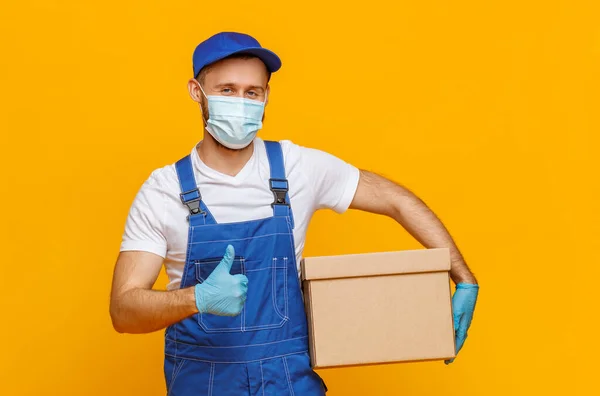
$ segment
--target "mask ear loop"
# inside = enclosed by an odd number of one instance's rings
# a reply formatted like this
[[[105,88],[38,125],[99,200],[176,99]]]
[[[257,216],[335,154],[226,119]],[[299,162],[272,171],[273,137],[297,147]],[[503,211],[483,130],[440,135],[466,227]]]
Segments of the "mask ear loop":
[[[208,98],[203,89],[200,83],[198,84],[201,91],[207,100],[208,100]]]
[[[208,102],[208,98],[203,89],[201,84],[199,82],[198,85],[201,91],[205,97]],[[203,112],[202,107],[199,102],[198,104],[201,112],[204,117],[204,110]],[[207,125],[206,128],[208,128],[208,121],[209,117],[207,114],[207,118],[203,121],[205,121]]]

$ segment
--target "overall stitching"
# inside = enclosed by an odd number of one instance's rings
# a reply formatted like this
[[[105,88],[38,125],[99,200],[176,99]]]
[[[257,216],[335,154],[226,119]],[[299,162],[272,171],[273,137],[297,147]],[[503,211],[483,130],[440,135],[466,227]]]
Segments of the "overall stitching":
[[[274,268],[279,269],[283,269],[286,267],[282,266],[278,266],[274,267],[272,266],[268,266],[270,267],[266,267],[258,269],[246,270],[246,272],[256,272],[261,271],[272,270]]]
[[[190,225],[188,232],[188,242],[186,250],[186,260],[184,266],[182,277],[180,284],[180,289],[184,287],[186,279],[186,275],[187,273],[186,268],[189,264],[189,260],[191,249],[191,241],[193,240],[194,228]],[[175,357],[177,354],[177,329],[178,323],[173,324],[173,336],[175,343]]]
[[[295,262],[295,248],[296,248],[294,239],[293,235],[293,231],[288,217],[286,217],[286,223],[288,232],[285,234],[283,235],[288,235],[291,245],[293,249],[294,255],[294,264]]]
[[[262,261],[257,259],[253,260],[249,260],[245,257],[237,256],[233,261],[233,263],[239,262],[242,269],[243,274],[250,272],[264,271],[269,270],[273,268],[282,269],[286,268],[285,265],[278,265],[276,266],[272,265],[265,267],[254,269],[246,269],[246,263],[259,263]],[[222,258],[212,258],[208,259],[194,259],[192,260],[197,268],[200,268],[209,264],[220,263]],[[200,275],[200,270],[196,270],[196,275],[202,280],[206,280]],[[289,259],[286,257],[281,257],[285,260]]]
[[[285,321],[286,319],[286,315],[282,314],[279,309],[277,305],[277,272],[275,268],[277,267],[277,256],[272,259],[273,266],[272,277],[272,301],[275,312],[279,315],[282,320]],[[284,300],[285,300],[287,296],[285,294],[284,296]]]
[[[198,313],[199,317],[198,323],[203,330],[207,333],[224,333],[241,332],[245,329],[242,328],[243,324],[240,325],[240,327],[230,328],[209,328],[207,322],[206,324],[203,320],[203,314],[199,314]],[[240,315],[243,315],[244,310],[244,308],[243,307],[242,312]],[[243,316],[242,316],[240,320],[241,321],[243,320]]]
[[[232,226],[235,225],[241,225],[253,223],[257,221],[261,221],[266,220],[273,218],[278,218],[289,217],[287,216],[281,216],[272,214],[274,215],[270,216],[257,219],[236,222],[224,223],[217,223],[216,220],[214,224],[206,224],[206,222],[203,223],[205,224],[195,225],[191,225],[191,226],[196,228],[201,227],[214,227],[219,226],[225,224]],[[208,208],[205,209],[208,211]],[[213,218],[214,220],[214,215]]]
[[[284,257],[284,291],[285,295],[284,293],[285,319],[289,321],[288,313],[289,315],[288,304],[288,299],[289,293],[288,295],[287,280],[287,274],[288,270],[287,265],[288,261],[288,257]]]
[[[213,362],[211,365],[209,379],[209,383],[208,396],[212,396],[213,387],[214,375],[215,369],[215,365]]]
[[[250,346],[259,346],[270,345],[284,342],[288,342],[296,340],[308,338],[306,335],[301,337],[297,337],[291,338],[281,341],[274,341],[265,343],[261,343],[248,345],[223,346],[216,346],[202,345],[202,348],[209,349],[216,349],[239,348],[244,348]],[[197,344],[188,343],[181,341],[175,341],[177,340],[167,338],[167,340],[177,342],[175,343],[186,345],[197,346]]]
[[[241,322],[240,326],[241,326],[240,330],[243,332],[245,328],[246,312],[246,305],[244,302],[241,313]],[[245,275],[246,274],[245,269],[245,258],[243,257],[242,256],[240,266],[241,264],[241,273]]]
[[[265,359],[265,358],[251,360],[245,361],[215,361],[193,358],[189,357],[185,357],[186,360],[190,360],[200,362],[210,363],[229,364],[239,364],[259,362],[264,360],[268,360],[277,358],[281,358],[285,357],[299,354],[308,352],[305,349],[304,351],[300,351],[283,354],[279,355],[271,356]],[[170,354],[165,353],[166,356],[174,356]]]
[[[172,371],[171,375],[171,379],[168,391],[167,392],[167,396],[170,392],[171,387],[172,388],[175,376],[175,372],[177,367],[179,366],[176,361],[176,359],[174,359]],[[183,363],[183,358],[182,361]],[[175,353],[176,355],[176,352]]]
[[[259,362],[261,373],[261,382],[262,392],[263,396],[265,395],[265,391],[264,376],[263,372],[262,361]]]
[[[298,267],[296,259],[296,253],[295,255],[296,250],[295,241],[294,242],[293,232],[291,228],[291,225],[288,220],[286,223],[288,228],[288,237],[289,237],[292,248],[293,253],[292,260],[293,267],[296,273],[295,277],[296,281],[296,283],[300,289],[302,297],[303,299],[304,297],[302,293],[302,285],[298,276]]]
[[[209,329],[204,322],[203,323],[200,318],[199,325],[208,333],[224,333],[241,332],[263,330],[272,329],[281,327],[285,324],[288,319],[284,317],[282,317],[278,314],[281,318],[280,322],[276,324],[261,325],[249,326],[243,326],[243,328],[223,328]],[[241,313],[243,321],[245,318],[245,308],[243,308]]]
[[[194,264],[195,268],[195,275],[198,282],[203,282],[206,280],[202,276],[202,267],[211,264],[217,264],[217,265],[221,262],[222,258],[211,258],[207,259],[194,259],[192,260]],[[239,261],[241,270],[240,274],[245,274],[245,257],[238,257],[233,259],[233,264]]]
[[[284,364],[284,368],[285,370],[288,383],[288,385],[291,396],[295,396],[291,381],[291,378],[289,373],[289,369],[287,363],[287,362],[285,355],[282,359]]]
[[[273,233],[269,234],[261,235],[251,237],[243,238],[230,239],[220,240],[202,241],[198,242],[193,242],[192,245],[203,244],[211,244],[224,242],[241,241],[252,239],[256,239],[261,238],[278,235],[289,235],[286,233]]]
[[[279,324],[261,325],[246,327],[243,329],[246,331],[251,331],[264,330],[278,328],[282,327],[285,323],[287,321],[283,318]]]
[[[194,234],[194,230],[191,226],[189,229],[188,236],[188,244],[186,254],[186,260],[182,276],[182,279],[180,283],[180,288],[183,288],[186,283],[187,277],[187,271],[186,270],[192,261],[190,256],[192,244],[191,242],[193,239]]]
[[[178,363],[174,363],[174,368],[170,383],[170,385],[168,390],[167,395],[170,395],[177,376],[181,370],[181,369],[186,361],[185,359],[181,359],[181,362],[177,364]],[[174,369],[177,368],[176,370]]]
[[[246,273],[245,264],[246,261],[245,257],[242,257],[240,258],[241,262],[240,261],[241,269],[241,273],[244,274]]]

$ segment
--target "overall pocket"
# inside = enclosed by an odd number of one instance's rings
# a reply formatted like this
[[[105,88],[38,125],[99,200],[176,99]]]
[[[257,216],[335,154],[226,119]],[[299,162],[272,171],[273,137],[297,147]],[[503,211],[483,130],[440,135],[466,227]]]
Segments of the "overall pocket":
[[[222,316],[210,314],[198,314],[198,322],[204,331],[211,333],[257,331],[282,327],[288,320],[288,279],[289,275],[288,264],[288,257],[274,257],[261,260],[252,260],[246,261],[244,257],[235,257],[230,274],[245,274],[248,279],[248,289],[247,298],[241,313],[234,317]],[[197,282],[203,282],[220,262],[223,257],[195,260]]]
[[[248,278],[248,293],[245,306],[244,325],[244,331],[256,331],[281,327],[289,320],[288,313],[288,276],[289,274],[287,257],[274,257],[261,261],[248,261],[246,267],[246,275]]]
[[[208,333],[225,332],[238,332],[242,331],[244,311],[246,310],[245,305],[242,311],[239,315],[233,317],[216,315],[205,313],[197,314],[198,322],[202,329]],[[222,257],[194,260],[196,280],[200,283],[204,282],[222,260]],[[235,256],[230,273],[231,275],[240,274],[245,274],[244,265],[244,257]]]

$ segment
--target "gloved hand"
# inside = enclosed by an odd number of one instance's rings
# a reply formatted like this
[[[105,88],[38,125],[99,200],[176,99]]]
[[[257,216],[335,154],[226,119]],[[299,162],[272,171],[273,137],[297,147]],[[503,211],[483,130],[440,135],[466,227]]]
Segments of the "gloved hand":
[[[458,283],[452,299],[452,305],[456,343],[456,353],[458,354],[464,343],[467,337],[467,332],[471,323],[478,295],[479,285],[466,283]],[[454,362],[454,358],[445,361],[446,365]]]
[[[223,316],[235,316],[241,313],[247,294],[248,280],[246,276],[242,274],[231,275],[230,271],[233,264],[235,253],[233,246],[228,245],[224,257],[204,282],[200,283],[195,286],[195,293],[196,305],[200,313],[208,313]]]

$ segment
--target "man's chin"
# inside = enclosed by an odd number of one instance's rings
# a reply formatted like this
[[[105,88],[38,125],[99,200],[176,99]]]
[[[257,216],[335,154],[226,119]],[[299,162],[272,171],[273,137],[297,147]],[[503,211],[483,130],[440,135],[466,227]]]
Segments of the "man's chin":
[[[207,137],[212,140],[219,149],[222,149],[229,152],[236,152],[248,149],[252,145],[254,140],[247,145],[247,146],[240,148],[231,148],[226,146],[217,140],[212,134],[205,130],[205,138]]]
[[[216,143],[217,147],[220,147],[218,148],[223,149],[230,152],[235,152],[243,149],[240,149],[230,148],[224,145],[212,137],[212,134],[211,137]]]

